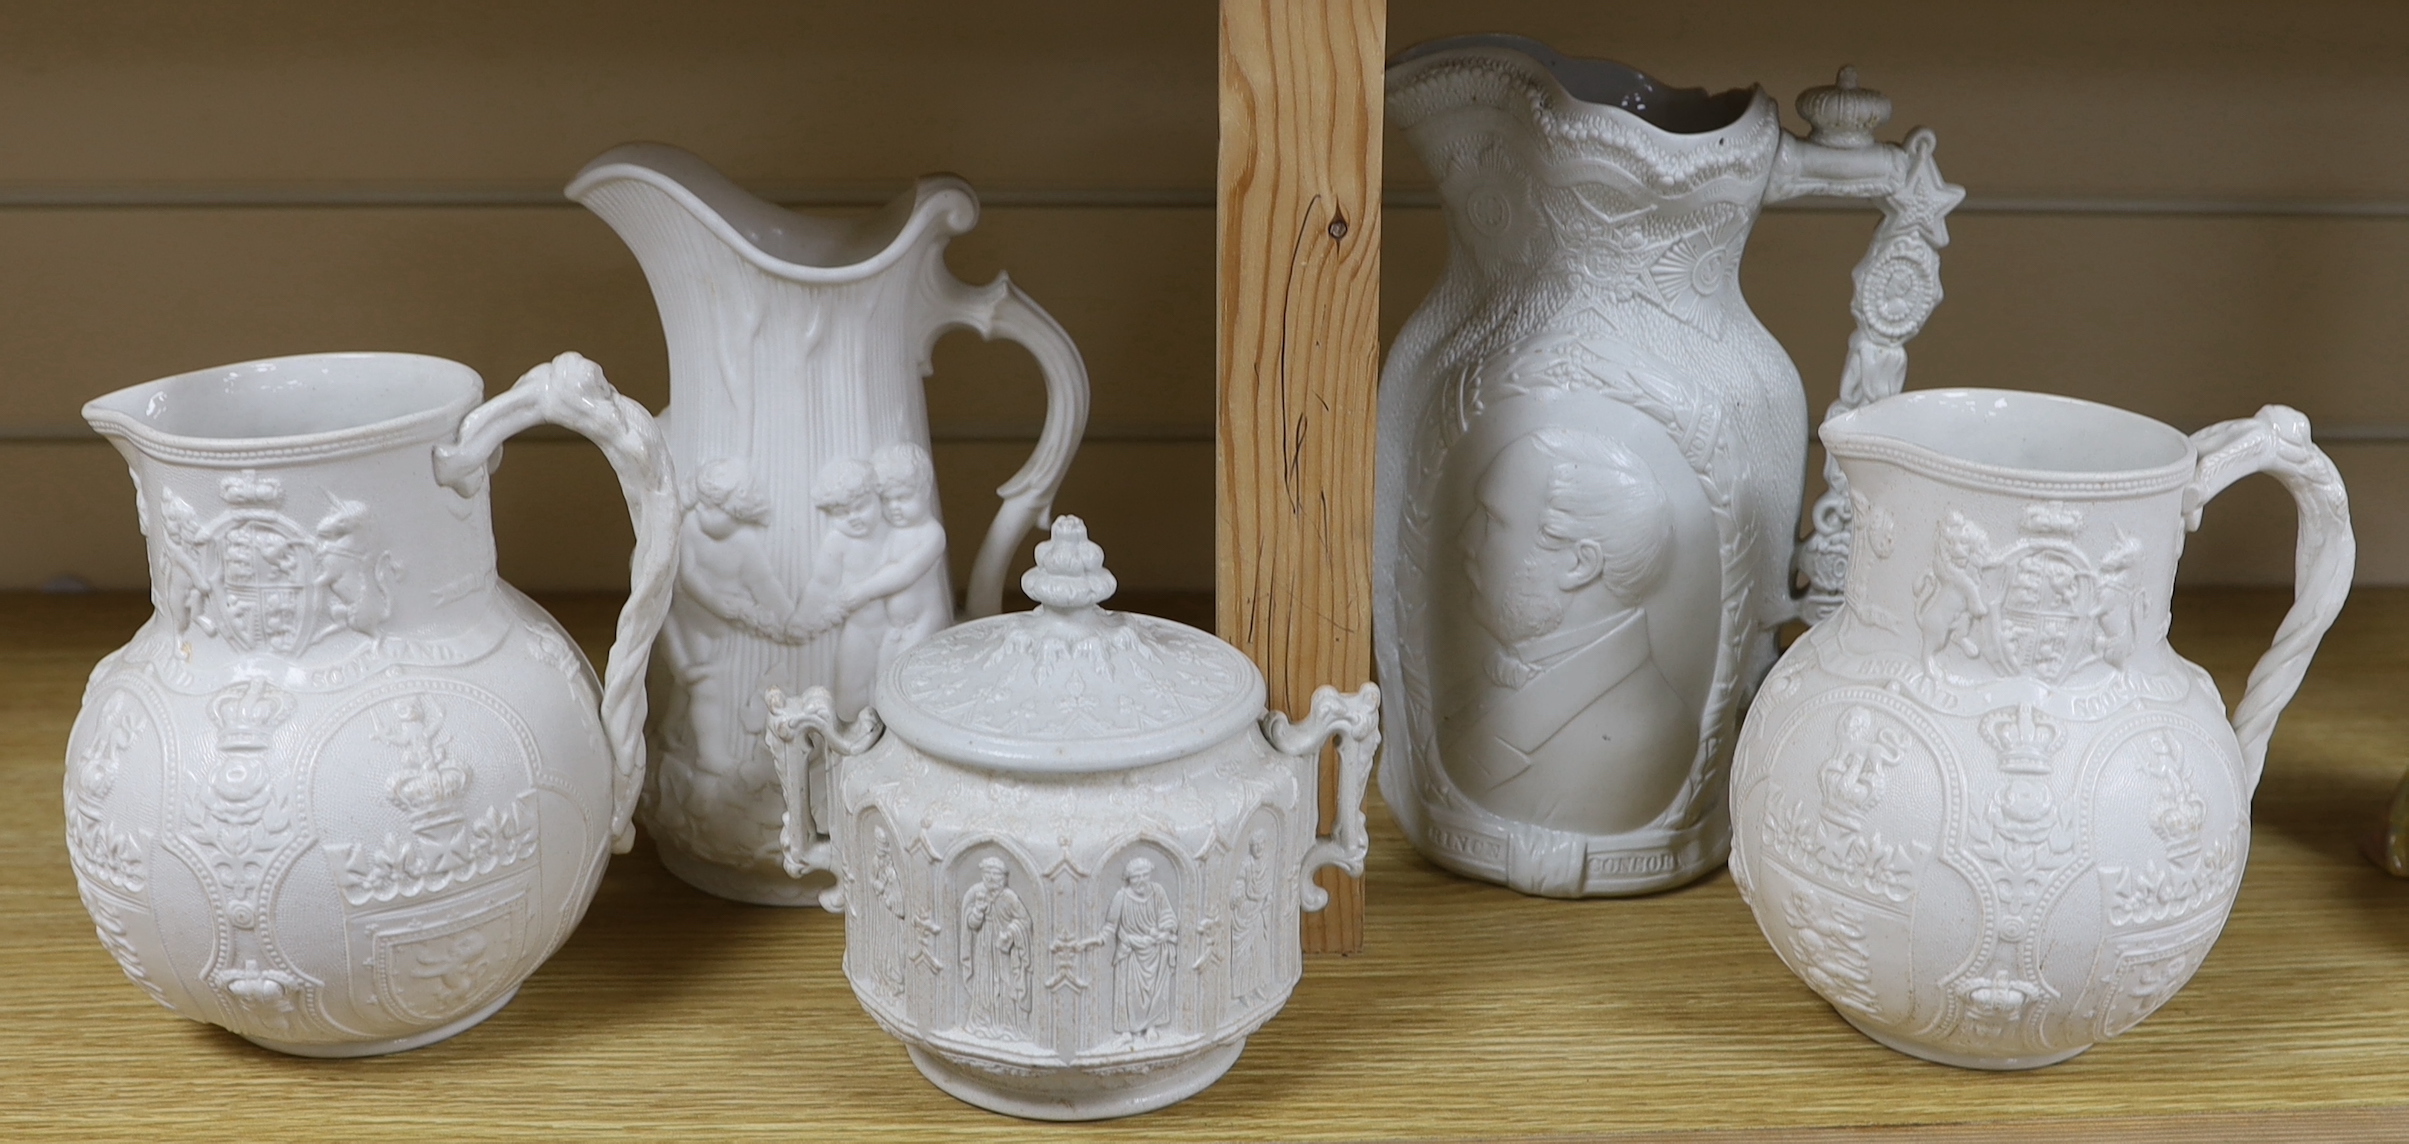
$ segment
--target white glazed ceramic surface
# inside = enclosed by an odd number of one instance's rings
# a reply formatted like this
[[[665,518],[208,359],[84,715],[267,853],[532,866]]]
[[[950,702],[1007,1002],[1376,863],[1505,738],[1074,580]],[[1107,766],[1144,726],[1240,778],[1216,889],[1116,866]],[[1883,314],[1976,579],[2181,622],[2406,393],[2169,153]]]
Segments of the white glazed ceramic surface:
[[[1377,664],[1392,698],[1381,788],[1415,846],[1450,870],[1558,897],[1649,892],[1688,882],[1720,864],[1726,850],[1725,773],[1732,722],[1775,655],[1774,630],[1800,611],[1791,590],[1808,417],[1797,371],[1740,296],[1741,251],[1762,204],[1810,194],[1875,199],[1884,218],[1856,275],[1856,314],[1841,407],[1899,390],[1905,348],[1938,301],[1943,219],[1963,193],[1939,179],[1928,130],[1897,146],[1871,142],[1889,104],[1849,74],[1799,99],[1816,132],[1803,140],[1781,130],[1776,103],[1760,91],[1673,90],[1616,63],[1566,59],[1527,39],[1478,35],[1409,50],[1388,70],[1388,111],[1438,179],[1452,244],[1446,274],[1400,333],[1381,379],[1375,578]],[[1848,538],[1845,487],[1836,475],[1804,559],[1810,620],[1836,600]]]
[[[655,664],[654,785],[645,793],[644,820],[672,872],[712,894],[761,904],[806,905],[819,891],[786,877],[777,858],[778,797],[762,742],[764,689],[827,685],[847,718],[868,702],[879,674],[901,651],[954,621],[944,531],[933,479],[922,384],[934,340],[952,328],[1023,342],[1041,363],[1048,387],[1048,418],[1033,456],[999,491],[1004,500],[974,564],[967,599],[972,616],[997,611],[1006,563],[1026,532],[1044,520],[1084,428],[1089,396],[1079,351],[1055,322],[1003,277],[978,288],[954,280],[942,260],[947,243],[977,223],[978,201],[970,186],[951,176],[926,177],[877,215],[857,220],[800,215],[751,196],[693,154],[660,144],[630,144],[595,158],[566,190],[616,229],[643,267],[658,304],[670,358],[672,400],[662,424],[683,481],[682,561],[676,597]]]
[[[791,871],[837,867],[842,883],[823,903],[846,914],[846,973],[863,1005],[940,1088],[972,1104],[1017,1116],[1054,1120],[1095,1119],[1150,1111],[1199,1092],[1229,1069],[1253,1031],[1278,1012],[1300,978],[1299,912],[1326,904],[1311,874],[1325,864],[1360,873],[1367,845],[1361,806],[1379,736],[1377,688],[1346,696],[1324,686],[1302,724],[1263,711],[1263,680],[1236,649],[1182,624],[1099,609],[1113,583],[1078,519],[1062,517],[1023,582],[1039,609],[964,623],[910,650],[880,681],[880,705],[912,692],[918,738],[902,721],[881,728],[875,711],[839,728],[826,691],[770,696],[772,745],[788,795],[786,850]],[[1316,838],[1320,748],[1335,735],[1342,764],[1336,837]],[[997,721],[1010,725],[987,747],[962,731]],[[1252,704],[1231,721],[1231,700]]]
[[[152,567],[155,616],[95,669],[70,740],[65,790],[72,866],[101,940],[136,984],[169,1009],[296,1055],[357,1056],[412,1048],[466,1029],[505,1004],[583,916],[616,838],[624,844],[643,769],[644,661],[666,607],[675,558],[674,485],[652,420],[574,353],[538,367],[482,408],[479,376],[454,362],[402,354],[332,354],[254,362],[168,378],[94,400],[85,415],[129,460]],[[600,443],[621,476],[638,534],[633,597],[622,613],[605,686],[554,620],[496,576],[486,476],[503,438],[540,421],[571,426]]]
[[[2249,840],[2249,806],[2275,722],[2347,593],[2354,553],[2343,486],[2298,413],[2279,406],[2192,435],[2108,406],[2030,393],[1959,389],[1898,395],[1826,422],[1822,439],[1849,475],[1856,527],[1843,608],[1788,650],[1757,696],[1735,752],[1732,871],[1768,939],[1789,966],[1855,1026],[1883,1044],[1934,1062],[2013,1070],[2058,1062],[2128,1029],[2165,1003],[2190,977],[2217,937],[2238,891]],[[2169,599],[2184,534],[2218,490],[2255,471],[2277,476],[2301,510],[2296,603],[2229,723],[2211,678],[2167,645]]]

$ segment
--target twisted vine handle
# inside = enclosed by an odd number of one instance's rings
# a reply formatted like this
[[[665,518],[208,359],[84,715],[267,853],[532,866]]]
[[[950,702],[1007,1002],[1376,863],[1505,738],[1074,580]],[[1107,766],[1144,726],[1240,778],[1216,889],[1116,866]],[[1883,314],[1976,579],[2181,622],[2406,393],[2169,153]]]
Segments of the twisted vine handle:
[[[1315,913],[1328,905],[1328,892],[1313,880],[1320,868],[1334,865],[1360,878],[1368,852],[1368,832],[1363,806],[1373,762],[1381,741],[1378,685],[1368,682],[1356,692],[1348,695],[1327,684],[1315,689],[1307,718],[1295,723],[1277,711],[1265,714],[1260,727],[1274,749],[1293,758],[1316,760],[1323,742],[1336,738],[1339,753],[1338,808],[1331,837],[1315,839],[1302,860],[1302,910]]]
[[[2272,645],[2253,668],[2232,721],[2243,754],[2245,789],[2255,790],[2278,717],[2297,691],[2317,646],[2341,609],[2350,587],[2356,552],[2345,488],[2332,462],[2313,444],[2308,419],[2289,407],[2268,404],[2253,418],[2221,422],[2192,435],[2199,457],[2194,477],[2183,490],[2186,529],[2198,528],[2206,502],[2243,477],[2262,472],[2275,477],[2292,494],[2299,518],[2293,604],[2278,629]],[[2396,799],[2395,824],[2401,820]]]
[[[1854,68],[1842,68],[1836,84],[1807,90],[1795,103],[1814,128],[1806,138],[1784,135],[1764,200],[1769,203],[1810,195],[1872,199],[1883,215],[1867,251],[1852,272],[1854,328],[1838,395],[1825,419],[1902,391],[1906,376],[1906,343],[1916,335],[1942,299],[1939,251],[1950,243],[1945,219],[1965,198],[1965,190],[1942,179],[1933,158],[1938,138],[1927,128],[1911,130],[1903,145],[1875,143],[1872,132],[1890,119],[1890,102],[1878,92],[1858,86]],[[1798,612],[1809,624],[1821,621],[1840,605],[1852,540],[1853,509],[1845,475],[1828,456],[1823,469],[1826,486],[1812,512],[1813,531],[1798,550],[1798,571],[1807,584]]]
[[[527,371],[509,390],[468,413],[453,442],[434,448],[433,463],[436,480],[466,499],[482,492],[507,437],[544,422],[582,433],[602,449],[619,479],[637,542],[631,562],[631,593],[618,618],[615,637],[606,664],[601,713],[614,764],[611,833],[614,853],[627,853],[633,842],[632,814],[645,772],[646,671],[650,649],[666,615],[677,564],[677,532],[681,511],[668,453],[654,419],[639,404],[615,392],[597,364],[572,351]]]
[[[830,836],[818,825],[813,793],[815,781],[825,782],[830,766],[813,767],[825,756],[841,757],[859,754],[878,742],[884,728],[875,711],[867,708],[851,723],[839,723],[828,688],[815,686],[793,697],[774,687],[763,695],[769,718],[763,739],[772,756],[783,804],[780,838],[783,866],[790,876],[800,878],[819,870],[838,872],[839,862]],[[841,885],[821,894],[820,905],[831,912],[843,913],[844,903]]]

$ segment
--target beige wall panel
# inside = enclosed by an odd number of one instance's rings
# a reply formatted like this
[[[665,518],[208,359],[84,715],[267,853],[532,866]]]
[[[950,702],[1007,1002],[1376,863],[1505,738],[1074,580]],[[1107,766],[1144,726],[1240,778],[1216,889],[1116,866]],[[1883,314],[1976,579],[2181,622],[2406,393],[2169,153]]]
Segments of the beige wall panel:
[[[0,212],[0,405],[0,430],[77,425],[83,400],[152,377],[260,356],[339,349],[400,349],[452,357],[480,369],[494,390],[562,349],[576,348],[602,363],[622,389],[657,409],[667,397],[666,356],[654,303],[636,262],[606,225],[579,209],[98,209]],[[982,283],[1003,267],[1066,326],[1087,357],[1095,396],[1092,419],[1100,432],[1211,437],[1211,215],[1209,210],[993,210],[951,252],[957,273]],[[1042,379],[1024,350],[962,333],[941,340],[929,389],[933,419],[945,433],[1035,433],[1044,412]]]
[[[594,153],[631,138],[657,138],[693,148],[739,177],[848,183],[900,181],[939,168],[1010,186],[1110,185],[1209,188],[1213,171],[1215,10],[1210,3],[1042,2],[989,3],[591,0],[416,0],[406,3],[234,0],[202,5],[166,0],[97,4],[51,1],[0,6],[0,105],[15,109],[0,125],[8,182],[510,181],[560,184]]]
[[[33,588],[56,576],[75,575],[102,589],[135,589],[146,585],[147,573],[126,467],[112,447],[94,443],[16,443],[0,449],[0,531],[11,541],[0,553],[0,590]],[[1090,443],[1081,450],[1056,506],[1090,520],[1122,584],[1133,590],[1211,591],[1213,585],[1211,447],[1210,443]],[[526,591],[624,590],[632,538],[616,484],[599,452],[579,441],[523,440],[510,444],[493,488],[501,574]],[[1020,465],[1027,448],[1017,444],[939,444],[935,452],[956,585],[962,584],[997,503],[991,492]],[[1012,578],[1031,564],[1035,532],[1021,543]]]
[[[1723,88],[1761,83],[1787,106],[1801,88],[1830,81],[1837,64],[1855,63],[1868,84],[1893,96],[1899,127],[1920,124],[1937,129],[1942,170],[1977,196],[2125,195],[2190,199],[2409,195],[2409,132],[2409,5],[2368,0],[2204,0],[1981,2],[1798,3],[1794,0],[1694,3],[1565,3],[1560,0],[1398,0],[1389,6],[1392,51],[1438,36],[1475,31],[1512,31],[1538,38],[1569,54],[1613,57],[1674,84]],[[1427,185],[1428,175],[1403,141],[1389,150],[1392,185]]]
[[[9,183],[364,181],[556,184],[603,147],[631,138],[659,138],[692,147],[743,178],[785,183],[884,184],[943,168],[995,186],[1210,189],[1214,157],[1214,5],[1203,2],[848,3],[829,0],[327,3],[314,1],[51,3],[0,6],[0,144]],[[1561,0],[1405,0],[1389,5],[1392,48],[1459,31],[1519,30],[1573,53],[1616,57],[1677,83],[1724,87],[1759,82],[1785,101],[1849,61],[1896,100],[1900,120],[1939,128],[1944,169],[1979,195],[2409,196],[2409,125],[2409,6],[2377,0],[1890,3],[1568,3]],[[1400,186],[1427,181],[1407,147],[1391,147],[1390,172]]]

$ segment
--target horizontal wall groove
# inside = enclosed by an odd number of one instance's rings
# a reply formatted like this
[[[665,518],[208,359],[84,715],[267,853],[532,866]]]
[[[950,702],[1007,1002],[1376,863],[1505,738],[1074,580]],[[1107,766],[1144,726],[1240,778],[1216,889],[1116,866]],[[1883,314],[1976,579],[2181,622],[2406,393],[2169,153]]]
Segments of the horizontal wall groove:
[[[1091,428],[1082,438],[1084,444],[1211,444],[1216,440],[1212,427],[1166,427],[1132,426]],[[2312,437],[2321,445],[2409,445],[2409,424],[2345,423],[2315,424]],[[1033,444],[1041,438],[1038,427],[932,425],[931,440],[937,444]],[[107,444],[106,440],[86,426],[62,425],[0,426],[0,446],[15,444]],[[536,426],[510,439],[517,443],[582,443],[587,439],[569,430],[553,426]]]
[[[0,185],[0,210],[83,209],[349,209],[369,208],[490,209],[513,208],[568,209],[576,207],[553,185],[270,184],[252,185],[177,184]],[[1956,209],[1958,215],[2277,218],[2409,219],[2409,199],[2291,198],[2274,199],[2176,198],[2141,196],[1972,196]],[[980,190],[985,206],[1009,209],[1213,209],[1213,192],[1199,189],[999,188]],[[781,205],[829,209],[882,207],[904,188],[897,185],[877,187],[758,186],[753,192]],[[1389,209],[1435,209],[1440,205],[1435,190],[1399,187],[1383,194]],[[1852,211],[1866,208],[1856,200],[1810,199],[1773,205],[1772,211]]]
[[[1133,425],[1091,427],[1082,438],[1084,444],[1211,444],[1216,439],[1211,425],[1198,427]],[[931,440],[937,444],[1033,444],[1041,438],[1039,425],[932,425]],[[15,444],[104,444],[108,441],[83,424],[0,425],[0,446]],[[535,426],[510,439],[515,443],[583,443],[586,439],[573,431],[555,426]],[[2409,440],[2409,427],[2403,427],[2403,440]]]

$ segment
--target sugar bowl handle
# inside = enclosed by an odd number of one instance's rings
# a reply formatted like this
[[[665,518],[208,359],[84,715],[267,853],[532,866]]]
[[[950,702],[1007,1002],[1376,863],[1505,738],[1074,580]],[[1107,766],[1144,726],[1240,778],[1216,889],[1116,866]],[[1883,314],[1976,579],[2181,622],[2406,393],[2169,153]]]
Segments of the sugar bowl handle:
[[[1339,760],[1337,807],[1332,836],[1315,839],[1302,859],[1302,910],[1316,913],[1328,904],[1328,893],[1313,880],[1320,868],[1334,865],[1360,878],[1368,850],[1368,834],[1363,805],[1373,763],[1381,741],[1378,685],[1369,683],[1350,695],[1324,684],[1314,692],[1309,715],[1296,723],[1276,711],[1264,715],[1261,730],[1276,750],[1295,758],[1313,759],[1325,741],[1336,738]]]
[[[2301,413],[2282,405],[2267,405],[2253,418],[2227,421],[2205,428],[2191,437],[2199,458],[2194,476],[2183,492],[2186,528],[2198,528],[2206,502],[2243,477],[2262,472],[2275,477],[2292,494],[2298,516],[2294,604],[2280,624],[2272,645],[2254,667],[2232,721],[2243,755],[2245,788],[2255,790],[2278,716],[2296,693],[2318,644],[2341,610],[2352,580],[2356,550],[2345,488],[2333,463],[2312,441],[2310,423]],[[2402,812],[2394,810],[2396,833]]]
[[[855,755],[875,744],[884,728],[874,710],[866,709],[851,723],[839,723],[828,688],[815,686],[793,697],[774,687],[764,694],[769,720],[763,739],[772,756],[784,807],[780,836],[784,869],[797,879],[819,870],[840,872],[833,842],[815,815],[815,784],[823,791],[835,757]],[[821,905],[832,912],[844,912],[841,885],[821,895]],[[826,764],[816,767],[824,754],[831,756]]]
[[[615,637],[606,663],[601,712],[614,763],[611,833],[614,853],[627,853],[634,842],[631,819],[645,770],[646,671],[651,647],[667,613],[677,565],[677,532],[682,514],[668,453],[656,423],[641,405],[615,392],[594,362],[572,351],[527,371],[509,390],[468,413],[453,442],[434,448],[433,463],[435,479],[465,498],[481,491],[507,437],[545,422],[576,430],[601,448],[618,477],[631,517],[636,543],[631,562],[631,593],[618,618]]]

